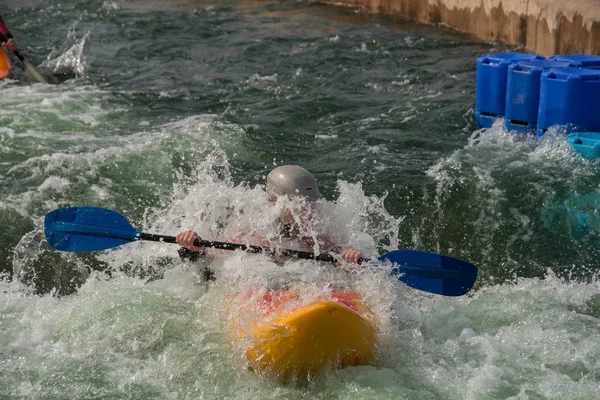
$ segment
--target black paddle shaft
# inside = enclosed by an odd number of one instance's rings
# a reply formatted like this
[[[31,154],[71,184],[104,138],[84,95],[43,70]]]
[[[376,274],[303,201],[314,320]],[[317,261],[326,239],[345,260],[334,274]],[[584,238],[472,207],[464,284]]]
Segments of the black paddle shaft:
[[[250,245],[226,242],[202,240],[198,238],[194,241],[194,246],[201,247],[208,247],[226,250],[241,250],[253,253],[262,253],[274,256],[281,255],[279,256],[295,257],[303,259],[308,259],[327,262],[335,262],[338,260],[331,255],[326,253],[320,254],[315,254],[311,252],[287,249],[278,250],[272,248]],[[140,233],[140,239],[143,240],[156,241],[170,243],[177,243],[175,236],[170,236],[145,233]]]
[[[13,53],[14,54],[16,54],[14,55],[18,57],[21,62],[25,63],[25,59],[24,58],[20,53],[18,50],[14,50]]]

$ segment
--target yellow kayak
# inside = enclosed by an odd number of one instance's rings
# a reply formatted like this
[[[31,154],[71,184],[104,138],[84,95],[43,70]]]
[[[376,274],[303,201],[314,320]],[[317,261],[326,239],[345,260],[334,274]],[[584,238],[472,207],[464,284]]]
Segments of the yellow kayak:
[[[5,78],[10,77],[12,69],[11,63],[9,57],[4,50],[5,49],[0,49],[0,80],[4,79]]]
[[[254,299],[237,297],[230,303],[239,305],[238,311],[234,314],[233,325],[250,368],[256,371],[278,376],[285,380],[310,377],[323,371],[350,366],[367,365],[372,363],[377,342],[378,330],[372,314],[361,304],[359,296],[355,292],[347,291],[333,292],[330,297],[321,299],[309,305],[302,305],[299,298],[288,291],[274,291]]]

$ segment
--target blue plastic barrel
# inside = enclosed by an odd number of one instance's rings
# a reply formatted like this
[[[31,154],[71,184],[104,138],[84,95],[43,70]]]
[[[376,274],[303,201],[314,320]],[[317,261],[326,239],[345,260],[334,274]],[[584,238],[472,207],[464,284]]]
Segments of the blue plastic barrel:
[[[567,68],[571,66],[570,62],[562,61],[538,60],[533,60],[529,61],[521,61],[508,66],[505,111],[505,123],[508,130],[525,133],[535,133],[537,125],[540,91],[540,78],[543,71],[552,68]]]
[[[549,57],[549,60],[560,61],[565,61],[571,63],[572,66],[593,69],[600,69],[600,55],[576,54],[566,54],[562,55],[556,55]]]
[[[513,52],[508,53],[484,54],[477,61],[476,86],[476,94],[475,115],[479,123],[482,128],[490,128],[496,118],[504,117],[505,113],[507,73],[508,66],[518,61],[537,60],[544,60],[544,57],[538,55]]]
[[[537,135],[542,136],[548,128],[556,125],[563,126],[567,134],[576,131],[600,131],[600,70],[577,68],[552,68],[541,73],[540,97]]]

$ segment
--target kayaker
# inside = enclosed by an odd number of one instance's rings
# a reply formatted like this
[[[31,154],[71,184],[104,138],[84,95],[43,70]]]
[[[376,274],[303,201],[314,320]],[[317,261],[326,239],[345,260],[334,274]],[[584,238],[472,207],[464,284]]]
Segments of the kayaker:
[[[17,51],[17,44],[15,40],[10,32],[4,23],[1,14],[0,17],[0,40],[2,47],[12,51]]]
[[[290,200],[299,198],[300,202],[303,206],[301,211],[295,213],[287,207],[283,208],[278,221],[280,236],[294,242],[305,251],[313,251],[315,244],[315,238],[302,235],[302,226],[310,222],[312,215],[311,208],[313,203],[321,198],[317,182],[314,176],[304,168],[296,165],[285,165],[274,168],[268,175],[266,185],[267,193],[267,202],[274,205],[280,196],[287,196]],[[185,231],[177,235],[177,243],[182,247],[179,252],[180,258],[195,261],[207,253],[206,249],[194,246],[194,241],[200,237],[193,231]],[[317,237],[319,252],[327,252],[339,254],[340,259],[348,263],[357,263],[358,259],[362,257],[362,253],[354,249],[342,249],[334,243],[329,237],[323,235]],[[249,237],[242,232],[232,241],[265,247],[272,245],[269,240],[256,234]]]

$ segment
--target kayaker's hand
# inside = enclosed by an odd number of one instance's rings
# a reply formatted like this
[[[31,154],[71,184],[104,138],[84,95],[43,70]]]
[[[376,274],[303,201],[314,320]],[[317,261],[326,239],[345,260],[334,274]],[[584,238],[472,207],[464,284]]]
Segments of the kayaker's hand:
[[[185,231],[177,235],[176,240],[177,244],[191,251],[201,252],[205,249],[201,247],[194,246],[194,241],[199,238],[198,234],[193,231]]]
[[[16,41],[12,38],[10,38],[4,42],[2,42],[2,47],[12,51],[16,51],[17,49],[17,45]]]
[[[346,249],[341,252],[340,256],[344,261],[348,263],[352,263],[356,264],[361,257],[362,259],[362,254],[360,251],[353,249]]]

